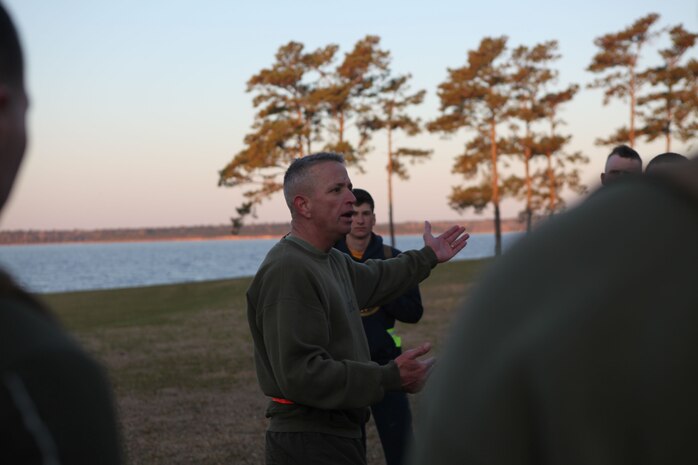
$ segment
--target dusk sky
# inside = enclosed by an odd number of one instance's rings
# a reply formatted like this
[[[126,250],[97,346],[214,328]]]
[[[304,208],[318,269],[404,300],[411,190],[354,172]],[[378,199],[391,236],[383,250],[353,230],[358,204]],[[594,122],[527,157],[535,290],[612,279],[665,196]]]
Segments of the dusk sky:
[[[168,226],[227,223],[241,199],[241,190],[217,187],[218,172],[243,146],[243,137],[252,127],[254,111],[245,81],[273,62],[276,49],[292,40],[304,43],[308,51],[334,42],[340,46],[339,58],[368,33],[381,37],[381,47],[391,52],[394,73],[413,73],[412,88],[427,90],[426,102],[413,113],[426,121],[438,116],[437,86],[447,77],[447,69],[465,65],[468,51],[477,47],[482,37],[508,35],[510,46],[535,44],[552,39],[559,40],[559,89],[573,82],[585,86],[596,76],[585,71],[597,49],[592,41],[600,35],[619,31],[650,12],[660,13],[659,28],[682,23],[688,31],[698,32],[698,0],[548,1],[370,1],[336,2],[119,0],[3,0],[19,29],[27,60],[27,85],[31,101],[29,117],[30,143],[18,182],[0,221],[0,229],[54,229]],[[462,215],[449,208],[447,200],[451,187],[464,182],[449,171],[470,135],[462,131],[449,139],[428,133],[409,140],[411,146],[434,149],[432,160],[412,168],[410,181],[395,181],[395,221],[478,219],[472,211]],[[583,181],[594,190],[609,148],[594,146],[593,140],[627,124],[628,106],[619,102],[603,107],[601,91],[582,89],[561,115],[567,124],[561,131],[573,135],[568,151],[581,151],[592,159],[584,169]],[[379,222],[387,221],[385,136],[379,133],[372,142],[374,149],[364,175],[349,170],[354,185],[373,192]],[[257,222],[286,221],[290,217],[281,196],[276,196],[259,207]],[[636,146],[645,163],[664,148],[662,141],[651,145],[641,142]],[[655,63],[663,41],[657,40],[648,47],[641,66]],[[513,218],[521,206],[507,201],[502,214]],[[687,153],[698,146],[675,141],[672,150]],[[698,46],[688,54],[698,58]]]

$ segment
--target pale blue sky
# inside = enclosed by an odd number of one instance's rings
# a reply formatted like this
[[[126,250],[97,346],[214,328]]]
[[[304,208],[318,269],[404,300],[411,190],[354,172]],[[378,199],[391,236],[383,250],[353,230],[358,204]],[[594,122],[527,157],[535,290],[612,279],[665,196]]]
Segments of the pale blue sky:
[[[7,0],[3,2],[18,24],[28,62],[28,86],[32,102],[30,114],[30,146],[17,186],[0,221],[1,229],[35,228],[48,229],[160,226],[226,223],[240,200],[240,191],[216,187],[217,172],[239,150],[254,118],[250,95],[244,91],[248,78],[271,63],[278,47],[294,39],[310,49],[336,42],[342,55],[367,34],[380,35],[383,47],[392,53],[394,71],[413,73],[413,87],[428,90],[426,102],[416,113],[426,120],[437,116],[436,86],[446,78],[446,68],[464,65],[467,51],[477,46],[482,37],[508,35],[510,45],[531,45],[554,38],[560,42],[560,86],[573,82],[587,84],[594,76],[584,71],[595,51],[594,37],[619,30],[651,11],[661,14],[660,27],[682,23],[690,31],[698,31],[698,2],[694,0],[641,0],[569,2],[551,1],[368,1],[338,2],[115,0]],[[429,134],[416,138],[412,144],[437,150],[432,161],[415,169],[411,181],[395,183],[395,220],[454,219],[461,217],[446,205],[450,188],[461,180],[449,173],[454,157],[460,153],[467,134],[463,133],[448,141]],[[594,188],[608,149],[592,145],[594,137],[606,135],[627,122],[627,108],[620,104],[602,107],[600,91],[583,90],[563,114],[573,139],[569,149],[583,151],[593,159],[584,172],[584,180]],[[366,176],[349,171],[355,185],[369,189],[377,200],[378,222],[386,221],[384,136],[377,135]],[[279,196],[261,206],[258,221],[285,221],[289,215]],[[664,147],[639,143],[637,147],[646,162]],[[504,215],[515,216],[519,206],[508,202]],[[654,61],[656,42],[646,56]],[[674,150],[687,150],[689,146],[676,143]]]

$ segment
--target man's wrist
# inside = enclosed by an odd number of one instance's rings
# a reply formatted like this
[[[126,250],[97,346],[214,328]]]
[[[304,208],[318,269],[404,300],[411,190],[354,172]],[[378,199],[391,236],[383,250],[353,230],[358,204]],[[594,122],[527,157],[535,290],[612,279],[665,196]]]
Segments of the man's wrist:
[[[435,252],[430,246],[426,245],[420,250],[426,255],[432,269],[433,268],[438,264],[438,258]]]
[[[386,365],[381,365],[382,373],[382,383],[385,390],[402,390],[402,385],[399,368],[394,360],[390,360]]]

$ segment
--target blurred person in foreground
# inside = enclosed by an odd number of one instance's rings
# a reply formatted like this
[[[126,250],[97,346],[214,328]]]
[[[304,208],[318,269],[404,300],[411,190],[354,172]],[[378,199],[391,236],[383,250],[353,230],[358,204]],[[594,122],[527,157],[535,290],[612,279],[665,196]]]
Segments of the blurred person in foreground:
[[[438,237],[432,236],[430,223],[425,222],[424,248],[406,252],[392,259],[358,263],[332,246],[350,231],[355,199],[342,156],[334,153],[320,153],[295,159],[286,171],[283,188],[286,202],[291,212],[291,231],[270,250],[247,291],[248,319],[254,343],[256,371],[261,390],[270,398],[266,414],[270,421],[266,437],[266,464],[366,464],[365,424],[369,417],[369,406],[381,400],[389,390],[419,392],[428,377],[434,359],[417,360],[431,349],[429,342],[409,350],[384,366],[371,361],[359,310],[395,299],[427,277],[434,266],[450,259],[465,247],[468,236],[463,227],[454,226]]]
[[[637,151],[626,145],[620,145],[613,148],[607,159],[604,172],[600,176],[602,185],[606,186],[628,175],[638,175],[642,174],[642,160]]]
[[[361,319],[369,346],[371,360],[381,365],[385,365],[396,358],[401,354],[401,339],[395,328],[396,320],[405,323],[417,323],[423,315],[423,308],[419,288],[415,285],[398,298],[379,306],[360,309]],[[370,407],[379,435],[387,465],[400,465],[404,463],[407,447],[413,441],[412,419],[408,397],[404,391],[396,390],[387,392],[382,400]],[[383,238],[372,231],[376,223],[374,200],[369,192],[355,187],[352,191],[356,199],[353,208],[352,224],[349,233],[335,244],[335,248],[349,255],[356,261],[363,263],[370,259],[384,260],[399,255],[402,251],[383,243]]]
[[[637,464],[698,463],[698,447],[694,444],[698,427],[698,340],[698,159],[654,175],[638,176],[602,189],[578,207],[540,226],[535,233],[521,240],[487,272],[460,311],[438,367],[424,393],[417,417],[420,425],[411,464]]]
[[[16,285],[8,275],[0,271],[0,464],[34,464],[109,465],[121,463],[121,449],[111,390],[103,371],[61,328],[51,313],[40,302]],[[21,48],[16,30],[4,7],[0,4],[0,209],[7,200],[24,155],[26,142],[25,117],[28,101],[24,86],[24,66]]]

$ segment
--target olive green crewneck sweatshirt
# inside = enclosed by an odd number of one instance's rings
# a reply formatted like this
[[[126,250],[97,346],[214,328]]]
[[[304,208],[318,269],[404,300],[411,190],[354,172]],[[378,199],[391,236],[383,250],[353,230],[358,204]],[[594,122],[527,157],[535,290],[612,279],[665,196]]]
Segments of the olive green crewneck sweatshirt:
[[[428,246],[419,251],[409,251],[389,260],[370,260],[365,263],[354,262],[350,257],[334,249],[324,253],[299,238],[286,236],[270,250],[247,292],[248,318],[254,342],[257,375],[262,391],[271,398],[281,398],[293,402],[288,404],[271,401],[267,413],[271,420],[269,430],[279,432],[319,432],[354,438],[361,436],[361,428],[368,418],[368,407],[381,399],[387,390],[399,390],[401,386],[398,368],[394,362],[381,366],[371,361],[358,309],[380,304],[395,298],[427,277],[438,262],[434,253]]]

